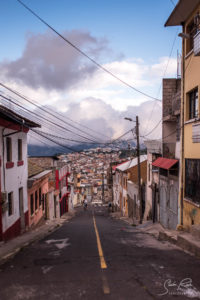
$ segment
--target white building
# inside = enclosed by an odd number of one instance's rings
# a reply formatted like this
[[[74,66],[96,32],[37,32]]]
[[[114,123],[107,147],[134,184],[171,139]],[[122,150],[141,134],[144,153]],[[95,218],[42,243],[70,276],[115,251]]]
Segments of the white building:
[[[1,169],[1,173],[0,214],[0,240],[7,240],[20,234],[25,229],[28,224],[28,209],[27,186],[28,173],[27,160],[27,134],[30,128],[35,127],[39,127],[39,125],[0,105],[0,137],[1,141],[0,145]]]

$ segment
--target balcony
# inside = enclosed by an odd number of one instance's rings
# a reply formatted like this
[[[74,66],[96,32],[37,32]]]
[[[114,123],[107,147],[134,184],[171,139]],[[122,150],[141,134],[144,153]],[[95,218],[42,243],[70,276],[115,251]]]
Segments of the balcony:
[[[194,36],[194,46],[193,51],[195,56],[200,56],[200,31],[198,31]]]

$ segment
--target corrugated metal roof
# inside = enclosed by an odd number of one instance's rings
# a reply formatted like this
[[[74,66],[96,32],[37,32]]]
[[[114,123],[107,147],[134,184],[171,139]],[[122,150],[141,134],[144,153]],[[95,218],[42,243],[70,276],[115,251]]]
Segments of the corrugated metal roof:
[[[137,157],[123,164],[116,168],[116,170],[122,171],[123,172],[137,165],[138,161],[138,158]],[[146,160],[147,160],[147,155],[140,155],[140,163],[141,163]]]
[[[152,164],[152,165],[157,167],[160,168],[168,170],[169,169],[173,166],[179,161],[175,159],[171,159],[160,157],[159,158],[155,160]]]
[[[47,175],[48,174],[49,174],[53,171],[49,170],[46,170],[38,174],[33,176],[32,178],[31,176],[31,179],[36,180],[41,178]]]
[[[165,24],[165,26],[176,26],[180,25],[184,22],[189,18],[191,14],[196,8],[200,3],[200,0],[179,0],[178,4],[176,6],[169,17]]]
[[[117,167],[118,167],[127,162],[128,161],[124,162],[123,162],[119,164],[112,167],[112,170],[115,171]]]

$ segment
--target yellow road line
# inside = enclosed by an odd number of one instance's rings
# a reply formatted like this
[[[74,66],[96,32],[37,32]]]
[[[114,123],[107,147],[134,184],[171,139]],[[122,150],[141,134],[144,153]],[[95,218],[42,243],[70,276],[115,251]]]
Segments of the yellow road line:
[[[95,231],[96,234],[97,244],[99,254],[101,267],[102,269],[106,269],[107,267],[104,257],[102,248],[99,235],[97,227],[96,222],[94,215],[93,214],[93,219]]]
[[[102,275],[103,289],[104,294],[110,294],[110,290],[106,276],[103,274]]]

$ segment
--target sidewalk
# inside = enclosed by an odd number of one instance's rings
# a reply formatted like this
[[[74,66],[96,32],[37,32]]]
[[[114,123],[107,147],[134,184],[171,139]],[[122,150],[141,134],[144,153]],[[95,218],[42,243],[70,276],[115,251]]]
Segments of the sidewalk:
[[[122,217],[120,213],[121,212],[115,212],[110,214],[112,218],[120,219],[133,226],[134,226],[142,232],[152,235],[152,236],[161,241],[167,241],[175,245],[191,254],[196,256],[196,257],[200,258],[200,225],[191,227],[191,232],[188,232],[176,230],[172,230],[166,229],[159,223],[154,223],[151,221],[144,221],[143,224],[140,224],[134,220],[126,217]]]
[[[6,242],[0,242],[0,264],[4,263],[6,260],[12,257],[22,249],[27,246],[34,242],[43,238],[61,226],[75,215],[75,212],[71,212],[64,215],[59,219],[50,220],[46,220],[41,226],[39,226],[32,230],[30,230],[21,235]]]

